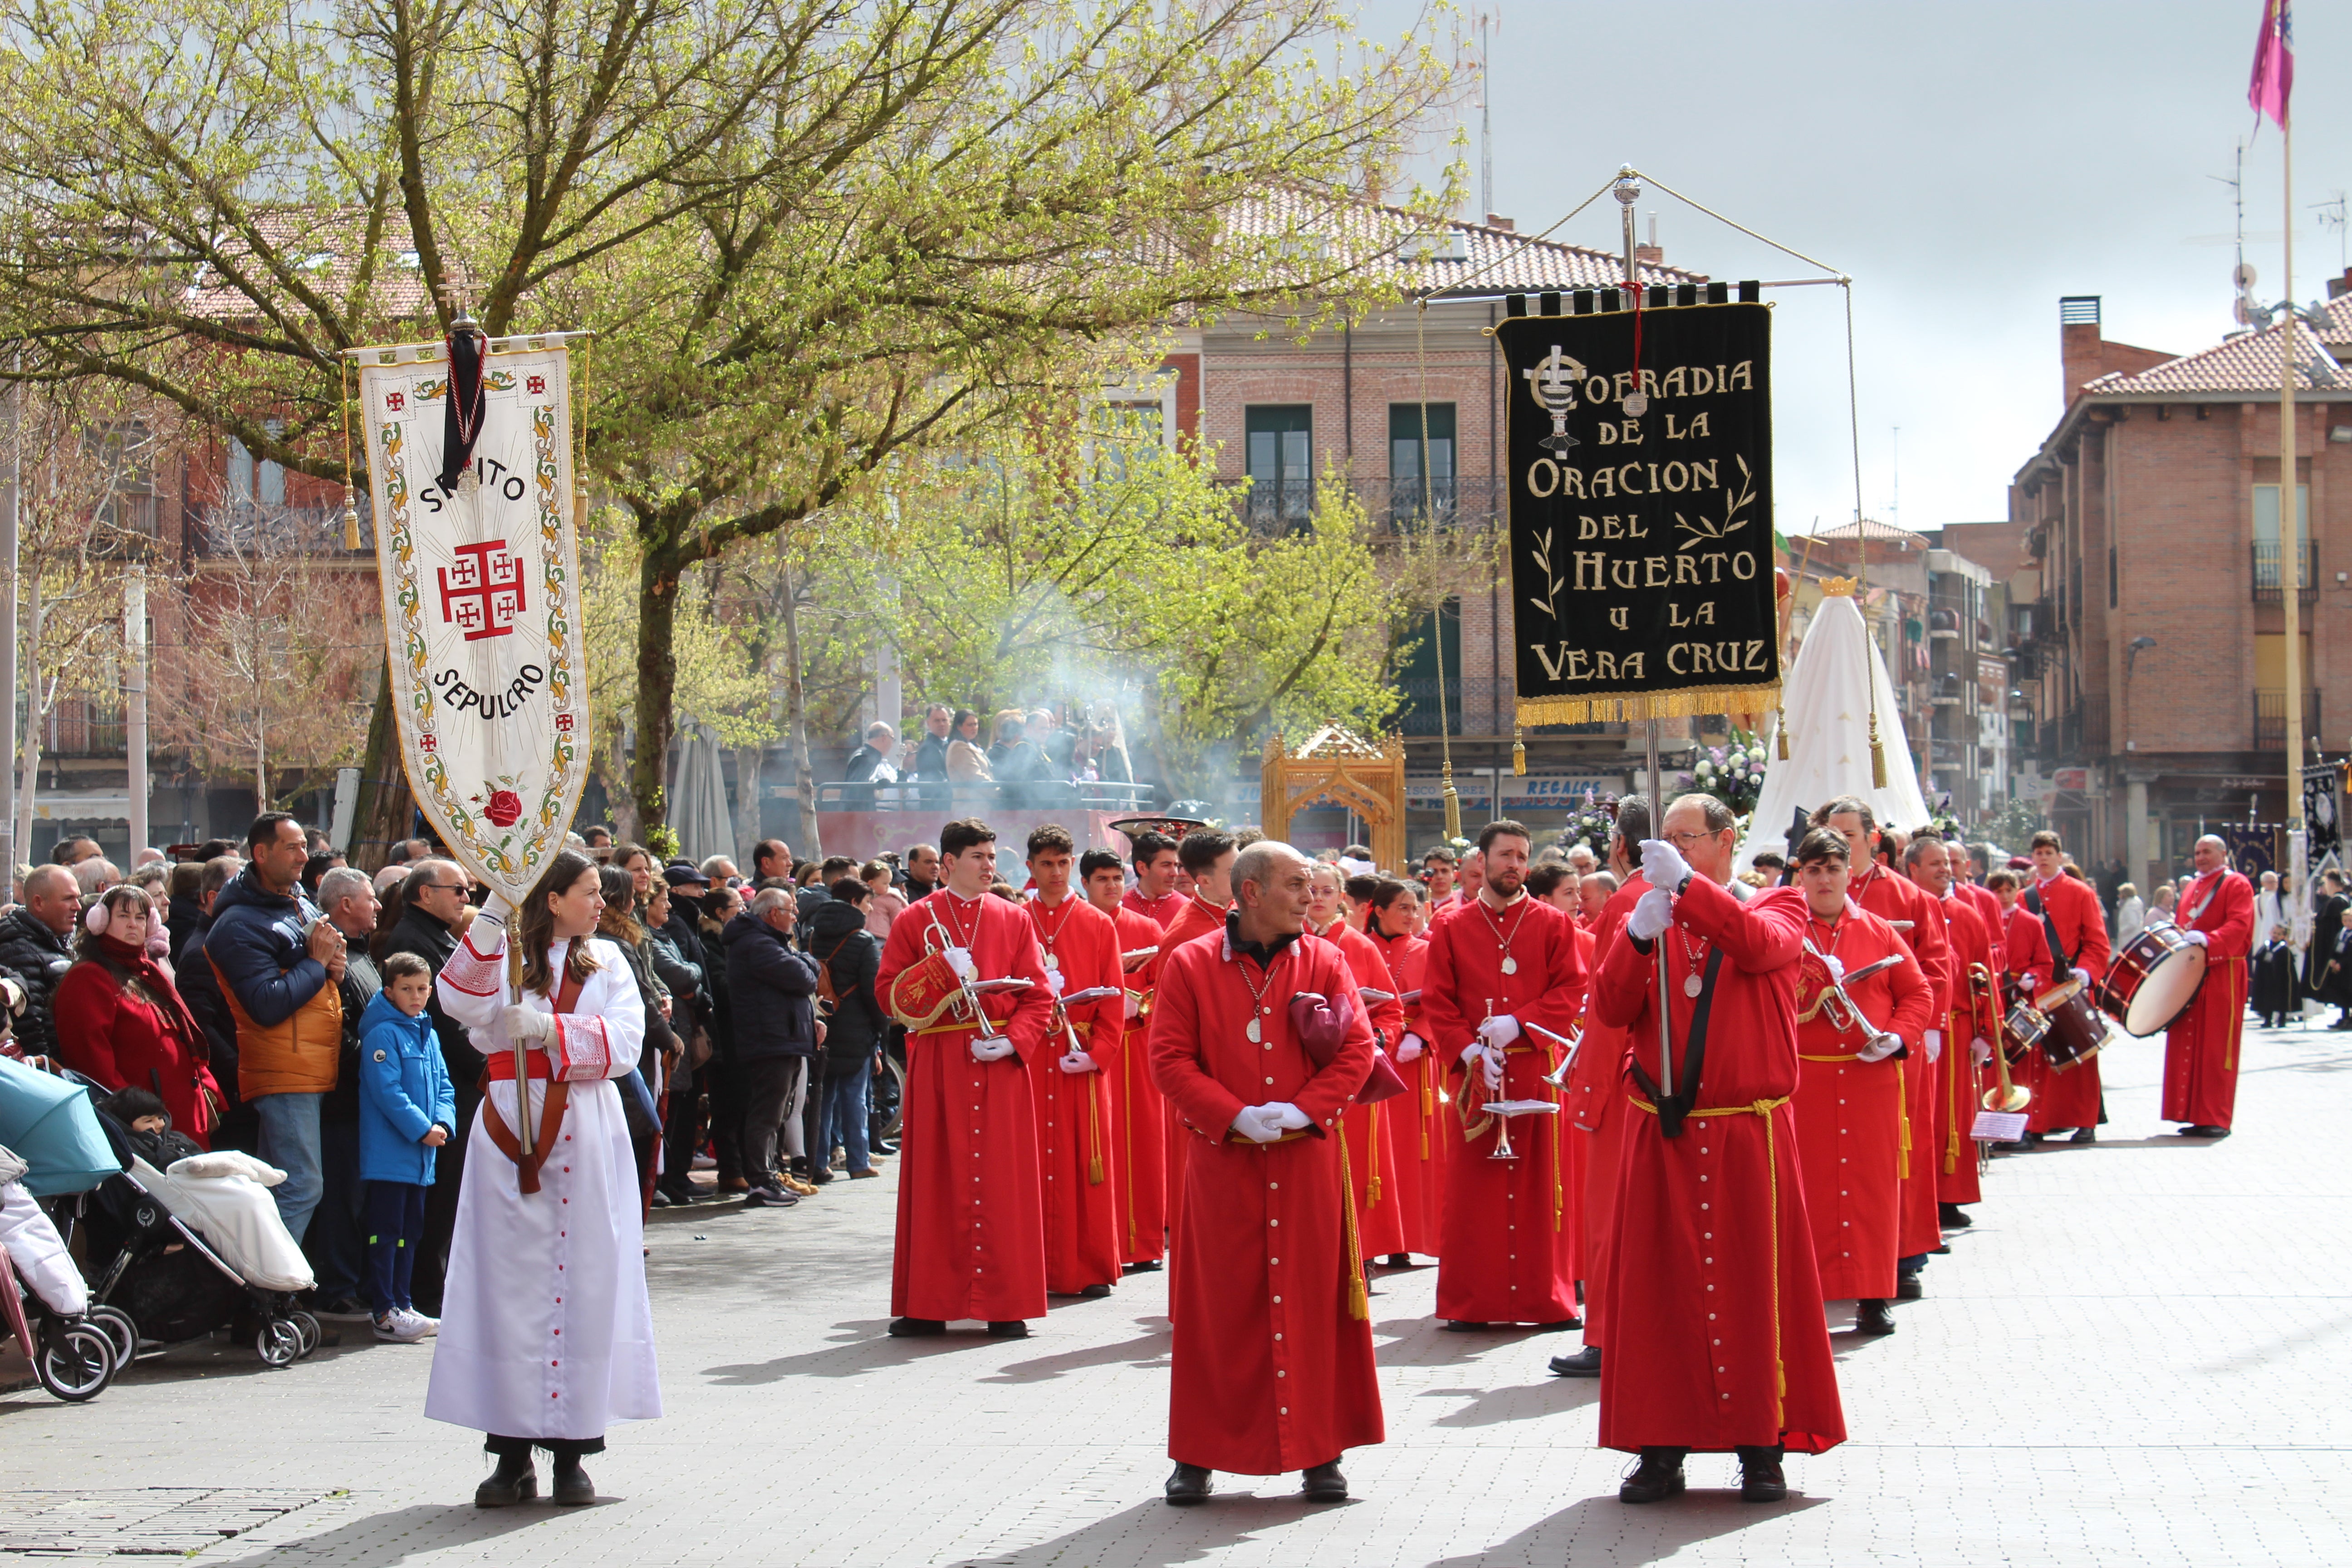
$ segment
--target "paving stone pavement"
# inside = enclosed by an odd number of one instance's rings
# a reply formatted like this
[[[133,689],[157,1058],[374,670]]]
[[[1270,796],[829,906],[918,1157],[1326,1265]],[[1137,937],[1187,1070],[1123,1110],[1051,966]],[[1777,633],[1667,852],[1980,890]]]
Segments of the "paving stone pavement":
[[[2100,1142],[1997,1162],[1975,1228],[1955,1235],[1891,1339],[1834,1338],[1852,1442],[1825,1457],[1790,1460],[1791,1500],[1762,1509],[1737,1501],[1729,1457],[1694,1458],[1685,1500],[1634,1510],[1613,1499],[1624,1458],[1592,1447],[1595,1384],[1550,1378],[1543,1362],[1576,1336],[1441,1333],[1431,1320],[1434,1268],[1387,1274],[1373,1299],[1390,1440],[1345,1462],[1359,1501],[1313,1510],[1286,1497],[1297,1479],[1222,1479],[1218,1501],[1189,1511],[1164,1507],[1165,1277],[1136,1277],[1102,1302],[1062,1302],[1027,1342],[884,1338],[894,1180],[835,1184],[792,1211],[657,1214],[649,1264],[668,1416],[619,1430],[592,1472],[609,1500],[592,1509],[474,1510],[469,1493],[488,1465],[466,1435],[419,1416],[430,1347],[379,1345],[346,1323],[344,1343],[289,1372],[262,1371],[247,1348],[188,1351],[139,1367],[91,1405],[67,1408],[33,1391],[0,1397],[0,1560],[47,1541],[41,1562],[100,1563],[99,1551],[170,1552],[247,1568],[517,1563],[907,1565],[1075,1568],[1200,1563],[1474,1565],[1765,1563],[2340,1564],[2352,1559],[2352,1258],[2347,1142],[2327,1134],[2352,1116],[2352,1035],[2248,1031],[2237,1136],[2213,1146],[2183,1142],[2157,1121],[2158,1043],[2126,1043],[2105,1057],[2111,1121]],[[37,1540],[42,1508],[77,1526]]]

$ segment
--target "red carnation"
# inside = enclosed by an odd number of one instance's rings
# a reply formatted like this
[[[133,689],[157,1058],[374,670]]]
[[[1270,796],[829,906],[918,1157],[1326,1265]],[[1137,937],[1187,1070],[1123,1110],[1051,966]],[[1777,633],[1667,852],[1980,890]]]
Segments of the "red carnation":
[[[488,803],[483,809],[483,814],[491,824],[501,828],[513,825],[523,814],[523,805],[518,794],[508,790],[497,790],[492,793]]]

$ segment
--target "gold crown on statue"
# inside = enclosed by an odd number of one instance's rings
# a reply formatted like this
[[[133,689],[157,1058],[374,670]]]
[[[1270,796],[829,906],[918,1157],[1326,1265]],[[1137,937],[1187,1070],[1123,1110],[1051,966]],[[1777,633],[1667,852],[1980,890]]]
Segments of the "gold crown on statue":
[[[1826,580],[1822,586],[1824,596],[1839,596],[1851,597],[1854,595],[1857,585],[1857,579],[1851,577],[1838,577]]]

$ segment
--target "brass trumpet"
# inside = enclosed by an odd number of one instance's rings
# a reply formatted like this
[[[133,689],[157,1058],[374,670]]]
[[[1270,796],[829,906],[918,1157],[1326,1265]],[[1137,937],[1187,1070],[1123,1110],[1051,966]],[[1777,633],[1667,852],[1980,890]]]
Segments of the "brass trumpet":
[[[1997,1088],[1986,1090],[1980,1098],[1985,1110],[2013,1115],[2026,1109],[2032,1099],[2032,1089],[2013,1083],[2009,1068],[2006,1042],[1996,1039],[1991,1056],[1999,1084]],[[1992,995],[1992,984],[1987,967],[1981,963],[1972,963],[1969,968],[1969,979],[1971,989],[1980,1003],[1990,1001]],[[1994,1010],[1997,1034],[2002,1028],[2002,1022],[1997,1006]]]
[[[1540,1026],[1523,1022],[1522,1026],[1526,1032],[1562,1047],[1563,1055],[1559,1065],[1551,1072],[1541,1076],[1540,1081],[1557,1090],[1563,1090],[1581,1039],[1581,1029],[1570,1036],[1561,1036]]]
[[[1873,1025],[1846,990],[1846,984],[1899,963],[1902,956],[1897,953],[1861,966],[1840,978],[1832,978],[1817,1000],[1815,1007],[1839,1033],[1856,1032],[1866,1041],[1864,1061],[1882,1060],[1902,1046],[1901,1038]],[[1822,962],[1825,972],[1829,970],[1829,960],[1808,939],[1804,943],[1805,950]]]

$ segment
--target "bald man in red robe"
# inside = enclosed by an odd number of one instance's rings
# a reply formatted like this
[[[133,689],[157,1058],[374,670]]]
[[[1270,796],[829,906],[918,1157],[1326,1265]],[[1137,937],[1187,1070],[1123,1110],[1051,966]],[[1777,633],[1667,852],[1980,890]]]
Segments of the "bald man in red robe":
[[[1800,1081],[1794,1099],[1801,1168],[1823,1300],[1855,1300],[1857,1333],[1884,1335],[1896,1331],[1889,1308],[1896,1284],[1901,1201],[1906,1173],[1925,1153],[1905,1144],[1905,1056],[1924,1066],[1915,1048],[1932,1022],[1932,991],[1907,943],[1888,923],[1851,902],[1847,841],[1833,830],[1809,831],[1792,856],[1809,911],[1797,993]],[[1850,998],[1858,1016],[1844,1015],[1844,998]],[[1891,958],[1894,965],[1864,973]]]
[[[995,835],[982,822],[969,818],[946,824],[940,842],[944,885],[895,919],[877,973],[877,991],[909,1034],[892,1289],[893,1336],[942,1334],[949,1321],[978,1318],[996,1338],[1026,1337],[1026,1319],[1046,1314],[1045,1264],[1035,1110],[1029,1073],[1052,1069],[1056,1052],[1046,1039],[1053,1005],[1033,926],[1022,909],[988,892],[995,875]],[[989,1026],[982,1030],[964,982],[1027,981],[1025,988],[982,991],[976,998]]]
[[[2085,881],[2066,874],[2063,841],[2054,831],[2043,830],[2032,836],[2031,851],[2034,865],[2021,897],[2029,914],[2043,919],[2044,939],[2054,925],[2057,951],[2053,952],[2048,984],[2056,985],[2078,973],[2087,987],[2095,988],[2105,976],[2111,961],[2111,943],[2095,894]],[[2048,1132],[2074,1130],[2072,1142],[2093,1143],[2103,1114],[2099,1061],[2095,1054],[2062,1068],[2053,1062],[2030,1109],[2030,1142],[2038,1142]]]
[[[2187,1012],[2166,1031],[2166,1061],[2161,1115],[2167,1121],[2184,1123],[2182,1136],[2209,1139],[2227,1137],[2231,1130],[2248,980],[2247,959],[2254,939],[2255,905],[2252,886],[2243,875],[2229,868],[2226,847],[2217,837],[2200,837],[2192,852],[2197,877],[2177,903],[2176,922],[2189,941],[2206,947],[2207,976]]]
[[[1113,1172],[1117,1205],[1117,1234],[1126,1273],[1158,1270],[1163,1254],[1166,1215],[1164,1102],[1150,1079],[1146,1044],[1159,971],[1161,929],[1154,918],[1124,906],[1124,875],[1118,856],[1108,850],[1087,850],[1080,858],[1081,881],[1089,903],[1114,920],[1122,963],[1123,1021],[1118,1064],[1109,1076],[1115,1155]],[[1165,852],[1172,862],[1172,845]]]
[[[1116,1134],[1107,1080],[1117,1069],[1124,1026],[1124,986],[1116,922],[1088,903],[1073,887],[1074,843],[1066,828],[1045,824],[1028,835],[1026,861],[1036,892],[1024,905],[1038,940],[1048,986],[1057,997],[1077,997],[1097,990],[1113,993],[1105,1000],[1065,1003],[1052,1044],[1061,1049],[1044,1054],[1030,1079],[1037,1103],[1045,1238],[1046,1285],[1049,1294],[1101,1299],[1124,1271],[1118,1230],[1118,1189],[1111,1178]]]
[[[1369,1311],[1338,1122],[1371,1067],[1372,1036],[1353,977],[1338,948],[1305,931],[1310,884],[1307,861],[1286,845],[1263,841],[1242,852],[1234,868],[1240,898],[1225,934],[1183,945],[1164,961],[1149,1048],[1155,1078],[1194,1149],[1184,1163],[1187,1194],[1177,1221],[1172,1308],[1168,1501],[1185,1505],[1206,1500],[1214,1470],[1260,1476],[1300,1469],[1307,1501],[1343,1501],[1342,1452],[1384,1439]]]
[[[1744,1498],[1765,1502],[1786,1497],[1782,1451],[1825,1452],[1846,1436],[1824,1318],[1790,1100],[1799,1081],[1795,995],[1807,904],[1795,888],[1764,889],[1743,904],[1727,890],[1738,829],[1729,810],[1712,797],[1684,795],[1666,809],[1662,837],[1643,843],[1646,892],[1602,963],[1594,994],[1595,1016],[1633,1037],[1626,1065],[1628,1123],[1603,1287],[1609,1327],[1600,1407],[1601,1446],[1640,1454],[1641,1463],[1619,1491],[1626,1503],[1659,1502],[1684,1490],[1683,1458],[1691,1451],[1738,1453]],[[1662,1100],[1656,999],[1659,963],[1666,965],[1673,1095]]]
[[[1579,1326],[1573,1296],[1578,1269],[1578,1193],[1570,1191],[1563,1121],[1559,1112],[1512,1117],[1507,1138],[1517,1158],[1493,1158],[1503,1139],[1501,1120],[1476,1110],[1487,1100],[1559,1102],[1560,1093],[1545,1081],[1565,1054],[1552,1037],[1573,1038],[1588,980],[1580,935],[1566,914],[1525,891],[1531,837],[1517,822],[1496,821],[1480,832],[1481,889],[1430,933],[1423,1003],[1433,1051],[1448,1066],[1457,1113],[1450,1125],[1435,1313],[1453,1330],[1475,1331],[1497,1322],[1558,1329]]]

